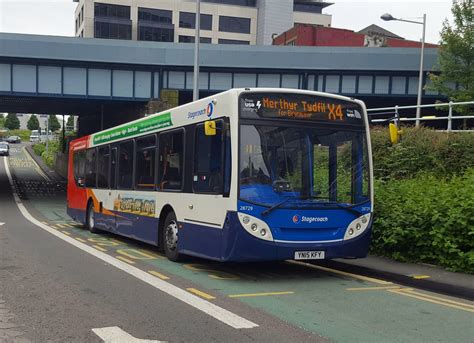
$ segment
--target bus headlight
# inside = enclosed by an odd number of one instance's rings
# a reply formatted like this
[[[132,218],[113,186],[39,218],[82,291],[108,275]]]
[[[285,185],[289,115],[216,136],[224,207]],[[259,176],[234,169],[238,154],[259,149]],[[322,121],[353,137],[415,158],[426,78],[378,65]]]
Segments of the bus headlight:
[[[241,225],[248,233],[257,238],[269,241],[273,241],[272,233],[268,225],[263,221],[255,217],[248,215],[249,214],[238,213],[238,217]]]
[[[358,236],[364,232],[367,228],[369,224],[371,215],[370,213],[361,216],[350,223],[347,228],[345,233],[344,240],[347,240],[352,239]]]

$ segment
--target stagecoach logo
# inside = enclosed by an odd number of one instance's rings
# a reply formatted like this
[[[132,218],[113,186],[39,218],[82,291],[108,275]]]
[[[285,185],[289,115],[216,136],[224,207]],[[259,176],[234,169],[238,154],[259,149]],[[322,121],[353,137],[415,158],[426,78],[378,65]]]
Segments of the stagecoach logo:
[[[308,217],[304,216],[300,217],[299,215],[294,215],[292,219],[295,224],[299,224],[300,222],[304,223],[308,223],[311,224],[317,222],[328,222],[328,217]]]
[[[214,105],[211,101],[206,108],[196,111],[192,112],[188,112],[188,119],[194,119],[197,117],[199,117],[205,115],[210,119],[214,111]]]

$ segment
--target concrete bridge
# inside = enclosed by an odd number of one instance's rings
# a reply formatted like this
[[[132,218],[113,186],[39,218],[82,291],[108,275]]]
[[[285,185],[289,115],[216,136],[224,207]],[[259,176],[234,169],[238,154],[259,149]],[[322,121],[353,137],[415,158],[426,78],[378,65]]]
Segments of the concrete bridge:
[[[54,113],[79,115],[83,124],[93,131],[135,118],[147,112],[154,112],[165,106],[171,106],[191,101],[193,78],[193,44],[128,41],[0,33],[0,112]],[[376,48],[249,46],[219,45],[202,44],[200,86],[201,97],[234,87],[283,87],[324,91],[342,94],[363,99],[371,107],[410,104],[416,103],[419,67],[419,50],[412,48]],[[437,58],[437,49],[425,49],[425,72],[432,70]],[[436,93],[424,90],[423,102],[433,102],[441,97]]]

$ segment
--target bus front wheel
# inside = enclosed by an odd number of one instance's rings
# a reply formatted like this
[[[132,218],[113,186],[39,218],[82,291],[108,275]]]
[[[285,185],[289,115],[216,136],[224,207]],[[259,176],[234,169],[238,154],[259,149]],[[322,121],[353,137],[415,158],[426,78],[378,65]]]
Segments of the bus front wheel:
[[[168,259],[172,261],[177,262],[181,260],[181,255],[178,251],[178,224],[175,213],[171,212],[167,214],[164,225],[163,234],[163,244],[165,253]]]
[[[86,220],[86,228],[92,233],[97,233],[100,231],[99,230],[95,228],[95,216],[94,205],[92,201],[90,201],[87,209]]]

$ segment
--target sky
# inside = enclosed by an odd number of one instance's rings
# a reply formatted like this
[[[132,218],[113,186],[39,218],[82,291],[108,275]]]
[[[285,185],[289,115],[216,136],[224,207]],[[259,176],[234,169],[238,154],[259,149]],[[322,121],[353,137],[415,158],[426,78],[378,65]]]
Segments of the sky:
[[[439,39],[439,33],[442,27],[442,22],[447,18],[451,20],[451,0],[400,0],[396,1],[384,0],[368,0],[364,1],[348,0],[325,0],[334,3],[322,12],[332,15],[332,26],[358,31],[372,24],[376,24],[404,38],[414,40],[421,40],[422,26],[414,24],[399,22],[385,22],[380,19],[381,14],[389,13],[398,18],[419,21],[425,12],[427,16],[426,42],[437,43]],[[70,0],[0,0],[0,32],[8,32],[66,36],[74,36],[74,11],[77,4]]]

